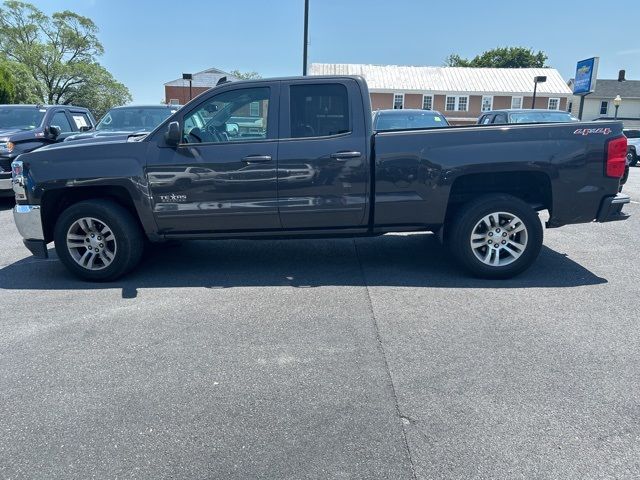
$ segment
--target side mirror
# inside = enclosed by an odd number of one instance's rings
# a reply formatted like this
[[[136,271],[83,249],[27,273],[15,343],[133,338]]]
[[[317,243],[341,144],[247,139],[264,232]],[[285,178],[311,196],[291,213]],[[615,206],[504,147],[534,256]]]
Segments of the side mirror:
[[[62,129],[58,126],[52,125],[47,128],[47,132],[52,139],[56,139],[60,134]]]
[[[179,122],[173,121],[168,124],[167,131],[165,134],[165,140],[168,145],[176,146],[180,143],[181,139],[181,131]]]
[[[226,133],[231,137],[235,137],[239,135],[239,125],[236,123],[226,123]]]

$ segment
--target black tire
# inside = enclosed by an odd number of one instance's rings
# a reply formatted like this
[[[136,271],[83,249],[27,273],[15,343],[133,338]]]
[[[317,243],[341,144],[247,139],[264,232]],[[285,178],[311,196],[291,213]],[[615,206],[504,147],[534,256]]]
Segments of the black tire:
[[[638,158],[637,153],[634,148],[629,148],[627,153],[627,157],[628,157],[630,163],[628,164],[631,166],[637,166],[638,162]]]
[[[113,201],[105,199],[98,199],[79,202],[65,209],[56,222],[54,233],[55,248],[58,256],[67,269],[80,278],[91,281],[112,281],[131,271],[138,263],[143,253],[145,237],[139,225],[129,211]],[[113,235],[116,248],[110,264],[99,269],[93,270],[80,265],[73,257],[71,251],[67,246],[67,234],[74,223],[83,218],[92,218],[98,221],[100,225],[107,225]]]
[[[537,213],[528,204],[517,198],[506,194],[493,194],[480,197],[466,204],[459,209],[450,223],[446,239],[451,252],[458,262],[466,269],[474,275],[482,278],[495,279],[503,279],[510,278],[526,270],[536,259],[541,249],[543,238],[543,228]],[[471,248],[472,234],[478,234],[478,226],[485,216],[499,212],[517,217],[525,227],[524,233],[510,235],[503,229],[501,233],[490,233],[497,236],[500,244],[510,240],[520,241],[521,235],[526,235],[525,247],[518,252],[520,256],[516,258],[503,248],[510,247],[511,243],[504,246],[500,245],[495,253],[491,254],[489,245],[485,245],[481,248]],[[489,253],[489,258],[494,259],[496,255],[499,263],[504,261],[505,265],[489,265],[480,260],[475,254]],[[486,228],[487,236],[490,229]]]

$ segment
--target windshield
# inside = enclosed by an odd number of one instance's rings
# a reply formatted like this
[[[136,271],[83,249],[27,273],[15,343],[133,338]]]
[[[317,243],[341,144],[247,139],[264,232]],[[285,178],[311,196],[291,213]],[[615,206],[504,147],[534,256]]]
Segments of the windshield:
[[[46,109],[30,108],[0,108],[0,128],[7,129],[5,128],[30,130],[40,126],[46,112]]]
[[[547,123],[570,122],[574,122],[579,121],[566,112],[551,111],[547,112],[529,112],[513,113],[509,115],[510,123]]]
[[[128,132],[141,131],[145,131],[149,132],[154,129],[171,115],[177,111],[177,109],[163,108],[117,108],[109,111],[100,121],[96,127],[97,131],[123,131]]]
[[[390,114],[380,113],[373,128],[378,131],[387,130],[413,129],[439,127],[445,127],[449,125],[444,117],[434,112],[424,111],[425,112],[389,113]]]

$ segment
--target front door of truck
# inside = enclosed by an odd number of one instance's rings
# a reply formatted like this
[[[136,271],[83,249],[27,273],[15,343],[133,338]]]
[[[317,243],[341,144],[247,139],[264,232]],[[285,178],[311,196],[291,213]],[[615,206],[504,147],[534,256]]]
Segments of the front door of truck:
[[[367,161],[367,140],[359,88],[355,81],[348,79],[337,81],[318,80],[286,81],[281,84],[280,121],[280,136],[278,156],[278,204],[282,226],[286,229],[315,229],[361,227],[367,222],[365,217],[368,196],[369,167]]]
[[[220,233],[247,230],[268,230],[280,228],[277,206],[277,132],[278,84],[267,86],[226,87],[185,112],[181,119],[182,142],[174,147],[158,147],[156,159],[147,166],[147,175],[153,201],[156,220],[161,233]]]

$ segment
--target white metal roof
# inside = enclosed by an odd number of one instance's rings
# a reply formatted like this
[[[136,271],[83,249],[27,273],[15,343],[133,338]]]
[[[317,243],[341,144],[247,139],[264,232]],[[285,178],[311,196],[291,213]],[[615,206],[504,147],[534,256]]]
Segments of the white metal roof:
[[[532,94],[534,85],[533,78],[542,75],[547,76],[547,82],[538,84],[538,93],[565,96],[573,93],[557,70],[550,68],[520,68],[522,69],[409,66],[359,64],[336,64],[312,63],[310,70],[310,75],[359,75],[365,78],[371,91],[408,92],[452,93],[520,94]]]
[[[194,87],[206,87],[210,88],[215,86],[220,78],[226,76],[229,81],[236,81],[240,79],[228,73],[215,68],[211,68],[206,70],[193,74],[192,85]],[[179,86],[183,87],[189,85],[189,81],[181,78],[163,84],[166,86]]]

